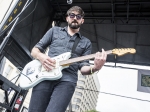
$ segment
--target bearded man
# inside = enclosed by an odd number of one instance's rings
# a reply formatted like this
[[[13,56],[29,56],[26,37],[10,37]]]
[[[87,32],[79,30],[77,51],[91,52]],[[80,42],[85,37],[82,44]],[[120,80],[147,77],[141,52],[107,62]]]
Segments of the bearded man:
[[[104,64],[106,60],[107,56],[106,52],[102,49],[102,53],[98,52],[95,55],[94,61],[94,65],[90,65],[88,60],[85,60],[80,62],[72,63],[69,67],[62,70],[62,74],[63,74],[61,78],[56,80],[45,80],[33,87],[31,99],[29,107],[29,112],[65,112],[66,109],[71,99],[75,89],[78,78],[78,74],[77,73],[79,69],[83,75],[89,75],[101,69]],[[84,12],[81,8],[77,6],[73,6],[67,11],[67,15],[66,20],[68,22],[68,26],[64,27],[65,28],[58,27],[54,27],[50,28],[40,41],[35,45],[31,52],[31,54],[35,59],[39,60],[44,68],[48,71],[50,71],[54,69],[57,60],[54,60],[53,57],[58,56],[66,52],[71,52],[76,39],[77,38],[79,38],[79,43],[78,41],[77,45],[70,58],[74,58],[76,57],[83,56],[91,54],[92,46],[90,40],[80,34],[79,29],[80,31],[80,27],[84,22]],[[49,51],[47,56],[45,53],[45,49],[49,46]]]

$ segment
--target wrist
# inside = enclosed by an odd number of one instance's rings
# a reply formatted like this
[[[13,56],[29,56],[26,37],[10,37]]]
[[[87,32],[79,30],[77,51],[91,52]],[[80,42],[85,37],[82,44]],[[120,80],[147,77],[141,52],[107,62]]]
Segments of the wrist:
[[[36,55],[36,59],[39,60],[42,58],[43,53],[39,53]]]
[[[90,74],[92,74],[97,71],[100,70],[91,65],[90,68]]]
[[[98,69],[94,66],[92,66],[92,71],[93,73],[99,70],[100,69]]]

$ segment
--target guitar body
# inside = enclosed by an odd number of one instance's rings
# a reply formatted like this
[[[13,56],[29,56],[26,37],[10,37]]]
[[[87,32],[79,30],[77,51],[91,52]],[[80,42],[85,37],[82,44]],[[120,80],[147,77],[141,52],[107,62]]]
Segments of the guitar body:
[[[64,60],[68,60],[71,56],[71,53],[69,52],[67,52],[53,58],[54,59],[56,60],[56,67],[52,70],[48,72],[42,65],[39,60],[34,60],[28,63],[24,68],[22,72],[22,74],[20,78],[20,87],[23,89],[28,89],[33,87],[39,83],[44,80],[56,80],[61,78],[62,76],[62,72],[61,72],[63,69],[69,67],[67,66],[64,67],[59,65],[59,62]]]

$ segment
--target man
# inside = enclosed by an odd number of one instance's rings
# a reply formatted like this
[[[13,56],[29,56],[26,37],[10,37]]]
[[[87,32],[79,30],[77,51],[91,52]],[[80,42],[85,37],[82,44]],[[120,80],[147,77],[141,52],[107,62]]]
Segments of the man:
[[[102,49],[102,53],[101,55],[99,51],[95,54],[94,65],[92,66],[91,67],[87,60],[84,61],[71,64],[69,67],[62,70],[62,74],[63,74],[62,78],[53,81],[47,80],[43,81],[35,86],[33,89],[29,108],[29,112],[65,112],[66,109],[71,99],[74,92],[78,76],[77,75],[77,71],[80,70],[83,75],[88,75],[92,73],[101,69],[101,68],[104,64],[106,60],[107,56],[106,52]],[[92,48],[90,40],[80,34],[79,30],[82,23],[83,25],[84,21],[84,12],[81,8],[77,6],[74,6],[68,10],[67,13],[66,21],[68,22],[68,26],[63,28],[57,27],[55,27],[51,28],[35,46],[32,50],[31,54],[34,58],[39,60],[44,68],[48,71],[52,70],[55,66],[56,60],[52,59],[52,57],[54,57],[66,52],[71,51],[76,38],[80,38],[80,40],[75,50],[72,54],[71,58],[87,55],[91,53],[91,48]],[[49,51],[47,56],[44,52],[47,47],[49,47]]]

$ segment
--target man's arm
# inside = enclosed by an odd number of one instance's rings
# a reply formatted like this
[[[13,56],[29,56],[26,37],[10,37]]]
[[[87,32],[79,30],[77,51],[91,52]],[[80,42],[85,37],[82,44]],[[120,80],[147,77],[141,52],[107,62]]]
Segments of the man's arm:
[[[50,58],[50,57],[40,51],[38,48],[34,47],[31,52],[31,55],[36,59],[40,61],[44,68],[48,71],[52,70],[55,66],[55,60]]]
[[[94,65],[88,66],[83,66],[80,71],[82,71],[80,72],[84,75],[88,75],[93,73],[101,69],[105,63],[107,58],[107,53],[103,50],[105,49],[102,49],[102,53],[98,52],[96,53],[94,61]]]

